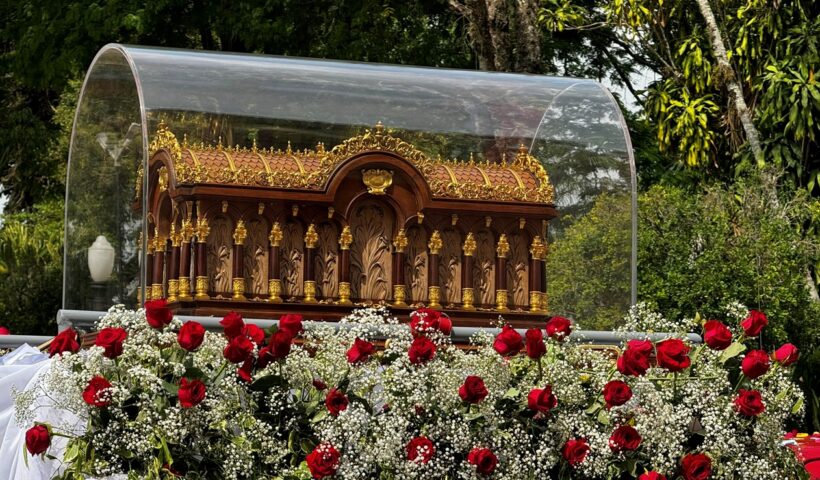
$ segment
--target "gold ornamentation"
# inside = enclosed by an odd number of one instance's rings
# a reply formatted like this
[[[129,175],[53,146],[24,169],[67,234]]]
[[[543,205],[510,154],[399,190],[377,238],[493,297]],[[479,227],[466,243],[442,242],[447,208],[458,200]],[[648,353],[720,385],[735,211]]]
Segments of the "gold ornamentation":
[[[203,217],[198,219],[195,229],[198,243],[207,243],[207,238],[210,232],[210,229],[207,218]]]
[[[496,292],[496,310],[501,311],[507,311],[508,309],[507,304],[508,306],[508,294],[507,290],[497,289]]]
[[[510,246],[507,239],[506,234],[501,234],[497,246],[496,250],[498,258],[506,258],[510,250]]]
[[[406,301],[406,285],[393,285],[393,306],[398,307],[402,307],[407,306]]]
[[[464,310],[471,311],[475,310],[474,301],[474,288],[462,288],[462,309]]]
[[[140,162],[137,172],[135,182],[135,199],[137,200],[141,199],[141,197],[143,186],[143,182],[144,170],[142,162]]]
[[[440,286],[430,286],[428,295],[429,301],[428,307],[434,309],[441,309],[440,298]]]
[[[341,250],[349,250],[352,243],[353,243],[353,239],[350,226],[344,226],[340,235],[339,239],[339,243]],[[348,286],[349,289],[349,283]],[[341,291],[340,294],[341,297]]]
[[[279,222],[274,222],[272,226],[271,231],[269,237],[270,244],[275,247],[279,247],[283,238],[283,233],[280,226]]]
[[[208,278],[205,276],[197,276],[195,280],[196,298],[197,300],[208,299],[210,298],[207,291],[208,287]]]
[[[392,243],[394,247],[396,253],[403,253],[408,245],[408,239],[406,235],[405,230],[401,228],[394,239]]]
[[[541,306],[540,308],[541,300],[541,292],[537,291],[529,291],[529,302],[530,306],[529,311],[533,313],[537,313],[541,311]]]
[[[195,231],[194,227],[190,218],[187,218],[182,221],[180,232],[182,237],[182,243],[190,243],[194,235]]]
[[[533,259],[538,260],[544,260],[546,255],[546,246],[543,242],[540,236],[536,235],[533,239],[529,251]]]
[[[281,292],[282,289],[281,280],[277,279],[269,279],[269,297],[267,301],[270,303],[282,303]]]
[[[464,243],[463,248],[463,252],[465,256],[472,256],[476,253],[477,246],[475,238],[472,232],[469,232],[466,237]]]
[[[424,218],[424,213],[420,212],[417,212],[417,220],[419,225],[423,224]]]
[[[178,301],[179,289],[179,279],[169,279],[168,282],[168,303],[173,303]]]
[[[176,226],[173,222],[171,225],[169,239],[170,237],[172,247],[180,247],[183,237],[181,233],[177,231]]]
[[[309,280],[304,282],[304,295],[303,302],[311,304],[313,303],[317,303],[316,296],[315,298],[316,292],[316,281]]]
[[[453,226],[457,225],[458,221],[459,218],[457,214],[452,214],[451,217],[451,225]]]
[[[362,170],[363,183],[368,187],[368,193],[375,195],[382,195],[386,194],[386,189],[392,185],[393,179],[393,172],[388,170],[378,169],[372,169],[368,170]]]
[[[245,279],[242,277],[232,278],[232,287],[233,293],[232,300],[245,300],[244,292],[245,290]]]
[[[431,254],[438,255],[443,245],[439,231],[435,230],[431,235],[428,245]]]
[[[349,282],[339,282],[339,299],[338,303],[341,305],[353,305],[350,299],[351,291],[351,286]]]
[[[151,295],[153,299],[159,299],[164,298],[163,289],[163,285],[161,284],[152,284],[151,290]]]
[[[189,277],[185,276],[178,279],[179,299],[181,301],[192,301],[192,295],[190,281]]]
[[[309,249],[315,249],[317,246],[319,240],[319,236],[316,230],[315,224],[311,223],[308,228],[304,238],[305,247]]]
[[[539,305],[542,313],[546,313],[549,311],[548,308],[548,296],[546,292],[540,292],[540,300]]]
[[[161,192],[167,191],[168,185],[168,173],[167,169],[164,165],[158,169],[158,187]]]
[[[239,220],[234,231],[233,235],[234,245],[243,245],[248,233],[243,220]]]
[[[145,301],[148,301],[153,299],[152,294],[152,289],[151,285],[147,285],[145,289]],[[138,289],[138,293],[139,295],[139,291]]]
[[[149,150],[152,155],[161,149],[166,149],[170,154],[174,160],[179,161],[182,157],[181,147],[175,136],[168,128],[163,119],[159,123],[159,124],[153,140],[149,146]]]

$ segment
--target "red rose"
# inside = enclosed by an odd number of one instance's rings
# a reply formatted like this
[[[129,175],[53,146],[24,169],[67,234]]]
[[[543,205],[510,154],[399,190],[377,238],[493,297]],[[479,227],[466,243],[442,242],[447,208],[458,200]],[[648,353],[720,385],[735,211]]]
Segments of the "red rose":
[[[644,375],[649,367],[649,360],[654,348],[651,342],[647,340],[631,340],[627,343],[627,347],[617,361],[617,367],[620,373],[625,375],[640,376]]]
[[[535,411],[543,413],[547,413],[557,405],[557,399],[553,393],[551,385],[547,385],[542,389],[532,389],[528,395],[528,408]]]
[[[632,391],[628,384],[619,380],[612,380],[606,384],[603,390],[603,395],[607,409],[608,409],[614,406],[622,406],[632,398]]]
[[[144,306],[145,310],[146,320],[152,328],[161,329],[170,323],[173,317],[171,310],[167,306],[167,301],[164,299],[146,301]]]
[[[271,335],[268,345],[260,350],[259,354],[260,362],[260,368],[264,368],[270,361],[274,361],[284,359],[290,352],[293,338],[290,333],[286,331],[279,330]]]
[[[353,344],[347,352],[347,361],[352,364],[355,364],[361,362],[366,362],[375,351],[375,346],[371,343],[360,338],[356,338]]]
[[[232,311],[223,317],[219,324],[223,326],[225,336],[232,339],[242,334],[245,327],[245,325],[242,315],[236,312]]]
[[[10,335],[10,331],[7,327],[1,326],[0,327],[0,335]]]
[[[489,448],[473,448],[469,453],[467,458],[468,462],[476,467],[476,472],[485,475],[489,475],[493,473],[497,466],[498,460],[494,453]]]
[[[479,402],[485,398],[488,394],[488,391],[482,378],[473,375],[466,377],[464,384],[459,389],[459,395],[463,401],[474,404]]]
[[[202,402],[206,396],[206,386],[202,381],[195,379],[190,381],[186,378],[182,378],[179,383],[178,396],[180,405],[184,408],[191,408]]]
[[[302,325],[303,319],[302,315],[296,314],[287,314],[280,317],[278,325],[278,329],[289,333],[291,337],[295,337],[304,330]]]
[[[636,429],[629,425],[622,425],[615,430],[610,437],[609,442],[609,446],[613,452],[630,451],[637,450],[641,443],[642,438]]]
[[[742,415],[748,417],[754,417],[760,415],[765,409],[765,408],[760,391],[754,390],[738,389],[738,395],[733,402],[736,411]]]
[[[436,449],[432,441],[423,436],[419,436],[412,439],[406,446],[407,456],[407,460],[414,462],[427,464],[435,453]]]
[[[732,334],[728,327],[722,323],[716,320],[709,320],[703,325],[705,343],[713,350],[725,350],[732,342]]]
[[[82,394],[82,399],[88,404],[97,407],[104,407],[110,404],[110,396],[108,390],[113,386],[108,380],[101,376],[94,376],[89,382]]]
[[[533,328],[528,330],[525,335],[526,341],[526,353],[529,358],[536,360],[541,358],[546,352],[546,348],[542,331],[539,329]]]
[[[230,363],[238,363],[243,362],[250,356],[254,349],[254,344],[247,337],[240,335],[231,339],[223,351],[223,355]]]
[[[751,337],[758,336],[762,330],[768,323],[768,319],[764,313],[756,310],[750,310],[746,319],[741,322],[741,325],[744,330],[746,335]]]
[[[690,347],[686,346],[680,339],[672,338],[659,342],[656,347],[657,355],[657,361],[658,365],[672,372],[682,371],[690,366],[691,362],[689,357]]]
[[[104,349],[103,356],[113,359],[121,355],[123,351],[123,343],[127,336],[127,333],[125,329],[117,327],[109,327],[101,330],[97,335],[94,345],[103,347]]]
[[[335,474],[339,466],[340,454],[332,445],[326,442],[321,442],[306,458],[306,463],[314,479],[319,479],[331,476]]]
[[[437,348],[434,342],[423,336],[421,336],[414,339],[408,351],[408,355],[411,363],[416,365],[428,362],[434,358]]]
[[[445,335],[450,335],[452,331],[452,322],[447,315],[433,309],[422,307],[411,313],[410,329],[413,335],[416,336],[435,331],[439,331]]]
[[[681,463],[683,476],[685,480],[707,480],[711,475],[711,459],[707,455],[698,453],[700,454],[689,454],[683,457]]]
[[[663,475],[655,471],[650,471],[641,475],[638,479],[639,480],[667,480],[667,478]]]
[[[264,342],[265,332],[259,327],[253,324],[246,324],[243,329],[241,333],[253,341],[256,345],[260,345]]]
[[[195,351],[203,342],[205,334],[205,328],[199,323],[194,321],[190,321],[183,324],[178,333],[178,342],[182,348],[188,351]]]
[[[334,388],[327,393],[325,404],[331,416],[338,416],[340,412],[347,409],[349,401],[346,395],[338,389]]]
[[[571,439],[566,442],[562,449],[562,457],[572,466],[576,466],[583,462],[590,450],[587,440],[582,438],[580,439]]]
[[[47,427],[43,425],[35,425],[35,426],[27,430],[25,437],[26,448],[31,455],[37,455],[45,452],[50,445],[51,437],[50,433]]]
[[[554,316],[546,323],[546,332],[549,337],[560,341],[567,338],[571,333],[571,321],[566,318],[558,316]]]
[[[252,374],[254,362],[252,357],[247,358],[242,366],[237,369],[237,375],[243,382],[250,383],[252,380]]]
[[[313,387],[320,391],[324,391],[327,387],[326,383],[322,381],[322,380],[318,378],[314,378],[312,382]]]
[[[79,351],[80,347],[78,340],[78,334],[73,328],[69,328],[56,335],[49,346],[49,353],[52,358],[55,355],[64,353],[65,352],[70,352],[75,353]]]
[[[790,343],[787,343],[778,348],[775,353],[775,359],[783,366],[788,366],[796,362],[799,358],[799,351],[796,346]]]
[[[767,352],[763,350],[752,350],[746,354],[741,363],[741,368],[745,376],[751,379],[755,379],[763,375],[769,370],[770,364],[769,356]]]
[[[524,346],[522,336],[513,328],[509,325],[505,325],[495,339],[493,346],[498,353],[503,356],[515,356]]]

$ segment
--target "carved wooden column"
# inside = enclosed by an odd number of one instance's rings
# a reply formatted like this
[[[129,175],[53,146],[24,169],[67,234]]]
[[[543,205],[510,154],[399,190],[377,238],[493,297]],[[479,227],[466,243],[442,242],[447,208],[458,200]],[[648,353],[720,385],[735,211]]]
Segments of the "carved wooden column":
[[[542,283],[542,258],[544,254],[545,247],[540,236],[535,236],[530,247],[529,251],[531,255],[529,269],[529,278],[530,290],[529,294],[530,312],[536,313],[541,311]]]
[[[548,251],[548,246],[545,239],[543,243],[543,248],[539,263],[540,267],[539,272],[539,284],[541,292],[540,295],[540,302],[539,306],[541,313],[545,313],[549,312],[548,305],[547,284],[546,279],[546,262]]]
[[[151,295],[153,299],[157,299],[164,298],[163,283],[165,257],[166,245],[166,239],[160,236],[159,233],[158,228],[155,228],[154,243],[155,250],[153,258],[153,270],[152,291]]]
[[[428,245],[429,253],[428,257],[429,265],[428,275],[429,281],[429,291],[428,293],[429,301],[428,308],[441,309],[440,301],[439,258],[439,254],[442,247],[442,242],[439,231],[435,230],[431,235]]]
[[[209,299],[208,290],[207,263],[207,240],[210,230],[207,219],[203,216],[197,220],[196,231],[197,241],[195,253],[195,279],[196,299]]]
[[[472,274],[474,257],[477,246],[475,239],[471,231],[466,236],[463,248],[462,273],[462,310],[475,311],[474,301],[475,301],[473,281],[473,276]]]
[[[178,284],[179,288],[179,301],[191,301],[193,296],[190,279],[191,249],[191,242],[194,234],[194,230],[190,216],[188,219],[183,220],[181,230],[181,240]]]
[[[497,257],[495,277],[496,289],[496,308],[499,312],[508,310],[508,293],[506,283],[507,278],[506,271],[506,263],[510,248],[507,238],[505,234],[501,234],[497,246]]]
[[[351,293],[350,276],[350,247],[353,241],[351,230],[349,226],[345,226],[342,230],[339,240],[340,249],[339,264],[339,299],[338,303],[342,305],[352,305],[350,298]]]
[[[243,220],[238,220],[233,236],[234,241],[232,258],[232,289],[233,291],[232,300],[245,300],[244,291],[245,293],[244,264],[244,242],[247,236],[247,230]]]
[[[304,284],[304,292],[303,303],[317,303],[316,296],[316,283],[314,277],[313,261],[315,250],[317,246],[319,238],[315,226],[312,222],[306,231],[304,240],[305,245]]]
[[[405,250],[408,245],[408,239],[403,228],[399,230],[393,241],[394,250],[393,255],[393,268],[392,266],[394,286],[393,287],[393,306],[400,307],[407,306],[406,301],[406,287],[404,267],[405,261]]]
[[[272,226],[269,237],[269,296],[267,301],[271,303],[282,303],[281,292],[282,286],[280,276],[280,247],[283,236],[281,228],[278,222],[274,222]]]
[[[153,299],[152,292],[153,270],[153,263],[154,249],[155,247],[153,238],[149,235],[147,242],[145,262],[146,269],[145,286],[145,302],[149,301]],[[142,232],[139,240],[141,246],[142,240]]]
[[[168,302],[173,303],[179,301],[179,266],[180,250],[182,239],[182,234],[176,230],[176,223],[172,223],[170,233],[171,247],[170,256],[167,268],[168,268],[167,276],[168,280]]]

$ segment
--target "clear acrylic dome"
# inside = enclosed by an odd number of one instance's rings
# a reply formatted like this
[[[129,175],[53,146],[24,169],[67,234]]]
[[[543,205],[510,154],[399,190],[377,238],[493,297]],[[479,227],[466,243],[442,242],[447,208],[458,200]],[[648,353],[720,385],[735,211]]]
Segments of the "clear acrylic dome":
[[[602,193],[612,194],[612,201],[622,202],[629,215],[619,230],[632,252],[628,268],[614,282],[628,302],[635,294],[635,249],[636,239],[635,168],[627,129],[618,106],[609,92],[598,82],[581,79],[253,55],[167,49],[110,44],[99,51],[88,70],[78,104],[72,136],[67,179],[64,295],[63,309],[102,310],[117,302],[135,306],[144,295],[146,282],[147,208],[150,146],[161,122],[181,140],[242,147],[290,145],[294,150],[311,148],[321,142],[331,148],[381,122],[390,132],[430,156],[492,163],[513,156],[522,143],[545,166],[555,190],[557,212],[577,218],[588,212]],[[92,281],[89,264],[98,261],[88,249],[101,234],[116,251],[112,272],[102,281]],[[559,243],[563,230],[560,217],[550,225],[550,241]]]

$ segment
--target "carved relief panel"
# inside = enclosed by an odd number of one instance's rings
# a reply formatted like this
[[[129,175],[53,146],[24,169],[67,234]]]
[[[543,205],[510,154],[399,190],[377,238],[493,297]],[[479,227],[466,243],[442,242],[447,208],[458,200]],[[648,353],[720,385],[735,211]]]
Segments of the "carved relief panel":
[[[440,253],[439,272],[439,277],[441,288],[441,302],[445,305],[451,305],[461,303],[461,249],[462,241],[460,233],[454,230],[449,229],[441,232],[443,247]]]
[[[333,298],[337,296],[338,292],[338,246],[339,233],[335,225],[328,223],[322,223],[317,228],[317,232],[319,236],[319,243],[314,258],[314,271],[317,288],[317,295],[321,298]]]
[[[507,236],[510,247],[510,249],[507,259],[507,287],[509,294],[509,303],[517,307],[524,307],[528,305],[529,280],[528,273],[529,254],[527,236],[520,234],[514,233]]]
[[[495,238],[491,231],[481,230],[475,234],[477,248],[473,266],[473,279],[475,291],[476,302],[483,305],[493,305],[495,301],[495,267],[496,259]]]
[[[284,298],[303,296],[303,287],[304,271],[303,267],[304,249],[304,228],[298,222],[286,222],[283,227],[283,238],[280,250],[280,258],[282,282],[282,294]]]
[[[428,299],[428,236],[426,232],[423,228],[416,226],[412,226],[406,232],[408,243],[405,253],[404,278],[407,287],[408,303],[426,302]]]
[[[233,243],[232,234],[232,222],[227,218],[221,216],[213,219],[210,223],[211,228],[207,241],[207,265],[209,284],[209,291],[218,297],[230,298],[232,289],[232,247]]]
[[[356,299],[377,301],[389,299],[391,286],[391,255],[390,248],[394,221],[392,212],[381,204],[365,203],[354,209],[350,223],[353,239],[351,247],[351,296]]]
[[[246,223],[248,234],[244,244],[244,263],[243,270],[246,280],[246,295],[250,296],[267,294],[268,286],[268,257],[269,253],[267,236],[268,230],[266,222],[259,219],[253,219]]]

